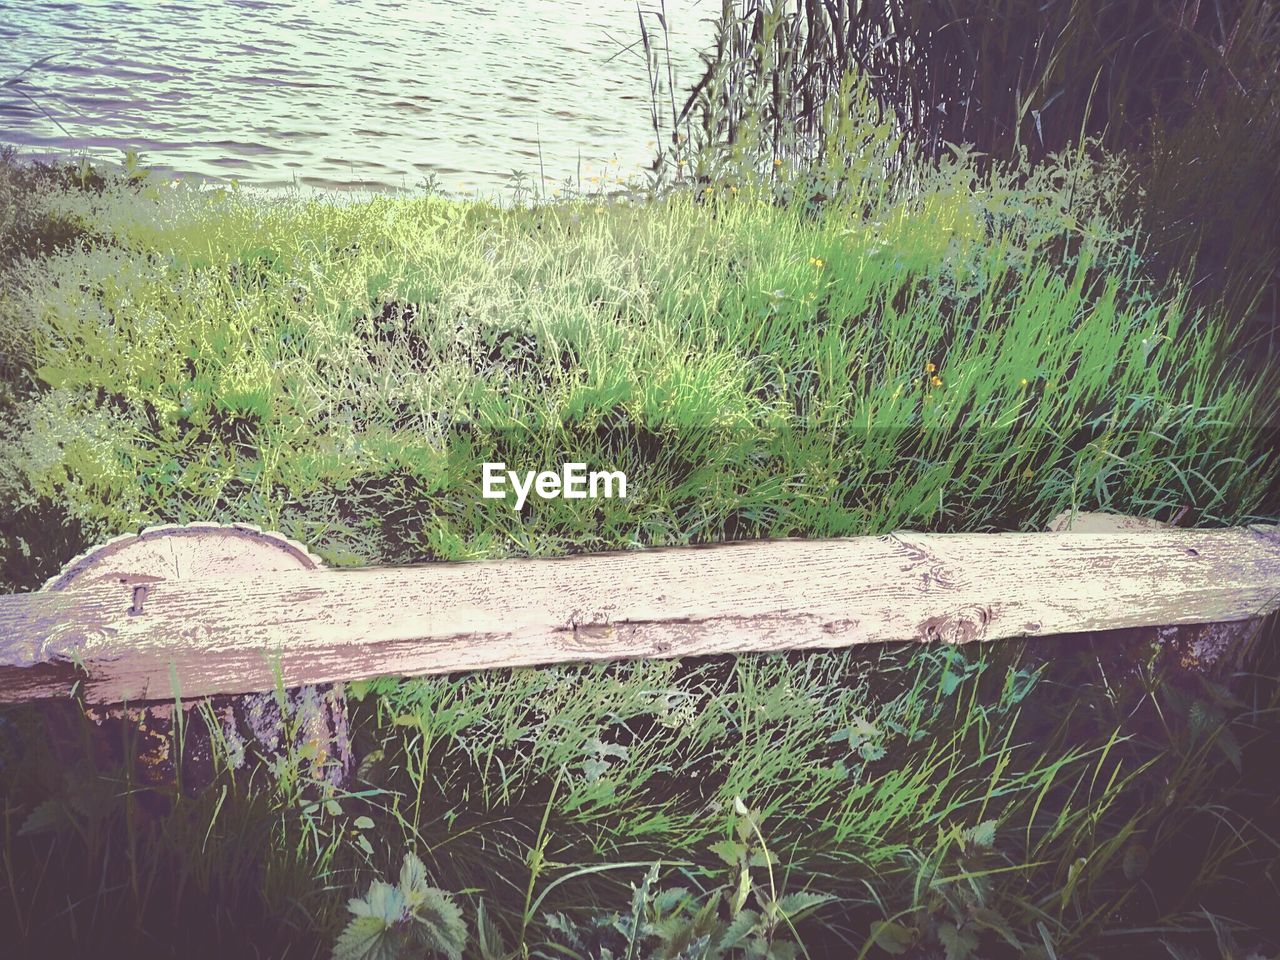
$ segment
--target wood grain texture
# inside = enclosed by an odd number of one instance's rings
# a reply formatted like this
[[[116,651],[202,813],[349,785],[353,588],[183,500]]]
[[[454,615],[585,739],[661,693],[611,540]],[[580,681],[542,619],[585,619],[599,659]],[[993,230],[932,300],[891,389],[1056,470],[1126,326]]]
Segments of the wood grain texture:
[[[1046,534],[900,534],[826,541],[776,541],[572,557],[330,571],[301,570],[151,583],[140,609],[131,584],[100,582],[61,592],[0,596],[0,702],[63,695],[78,677],[89,702],[117,702],[270,690],[281,677],[286,687],[387,674],[423,674],[557,662],[837,647],[883,641],[965,642],[1141,626],[1232,621],[1262,616],[1280,605],[1280,530],[1256,527],[1219,530],[1150,529]]]
[[[251,750],[261,756],[276,757],[286,747],[307,748],[293,755],[307,757],[301,768],[313,781],[341,785],[351,770],[352,757],[343,684],[304,685],[279,698],[274,691],[227,696],[207,702],[216,721],[216,734],[203,724],[187,725],[182,751],[174,751],[175,708],[172,701],[88,705],[85,712],[94,723],[81,732],[105,770],[127,760],[135,783],[169,787],[180,782],[187,790],[201,790],[215,776],[215,740],[229,747],[226,756],[233,766]],[[322,569],[323,563],[297,542],[251,525],[197,523],[188,525],[151,527],[139,533],[121,535],[76,557],[42,588],[46,592],[77,594],[96,585],[109,584],[130,588],[132,600],[125,617],[144,611],[152,591],[161,583],[258,576]],[[122,743],[131,744],[128,757],[120,753]]]

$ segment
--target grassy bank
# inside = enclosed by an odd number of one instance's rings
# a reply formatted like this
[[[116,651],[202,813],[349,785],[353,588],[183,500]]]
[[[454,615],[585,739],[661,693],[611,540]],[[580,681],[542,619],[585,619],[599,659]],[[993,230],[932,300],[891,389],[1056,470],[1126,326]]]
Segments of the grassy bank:
[[[763,181],[723,179],[659,198],[587,198],[524,209],[430,197],[336,199],[248,194],[139,180],[31,185],[31,171],[5,170],[26,219],[0,291],[0,339],[6,344],[0,477],[0,560],[8,589],[31,588],[85,546],[147,522],[244,521],[287,532],[335,564],[536,555],[765,536],[835,536],[912,529],[1037,529],[1061,509],[1101,509],[1220,525],[1280,514],[1273,452],[1280,385],[1241,366],[1232,330],[1149,273],[1143,240],[1108,207],[1114,168],[1083,156],[980,179],[960,161],[896,186],[875,181],[826,205],[776,203],[794,172],[777,165]],[[133,785],[97,778],[46,753],[33,712],[5,714],[3,918],[30,943],[181,940],[190,954],[218,941],[359,957],[357,938],[423,938],[416,949],[479,957],[1112,956],[1168,941],[1177,949],[1276,948],[1265,904],[1274,897],[1275,807],[1258,774],[1275,760],[1275,682],[1257,676],[1239,700],[1217,685],[1170,681],[1157,657],[1107,655],[1076,638],[994,650],[920,649],[551,669],[357,685],[354,726],[361,767],[350,793],[321,798],[289,774],[297,756],[223,779],[154,820]],[[481,462],[538,470],[569,459],[628,473],[627,500],[532,502],[522,511],[480,497]]]
[[[1,469],[9,582],[32,587],[81,546],[146,522],[218,519],[257,522],[306,542],[332,563],[495,557],[752,537],[850,535],[897,529],[1037,529],[1063,508],[1102,509],[1166,518],[1187,506],[1207,525],[1275,512],[1275,464],[1268,457],[1280,392],[1274,380],[1236,375],[1229,333],[1212,316],[1185,310],[1179,290],[1146,278],[1139,239],[1079,196],[1101,190],[1096,169],[1065,170],[1018,188],[953,167],[906,195],[809,212],[764,201],[731,183],[647,203],[593,199],[530,210],[426,198],[337,202],[144,185],[124,191],[62,193],[48,200],[52,221],[90,241],[14,267],[0,303],[0,334],[9,345],[9,437]],[[627,501],[557,501],[519,512],[478,495],[482,461],[538,470],[569,459],[626,471],[632,488]]]

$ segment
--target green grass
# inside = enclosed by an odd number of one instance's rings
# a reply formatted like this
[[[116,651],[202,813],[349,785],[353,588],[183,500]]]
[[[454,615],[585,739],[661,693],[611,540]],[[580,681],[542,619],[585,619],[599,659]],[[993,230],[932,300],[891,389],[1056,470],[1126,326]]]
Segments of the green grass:
[[[720,177],[708,189],[520,208],[426,196],[348,200],[196,189],[137,178],[89,190],[64,181],[19,185],[25,258],[7,263],[0,289],[0,339],[6,344],[0,449],[0,560],[7,589],[31,588],[85,546],[145,523],[234,519],[284,531],[336,564],[537,555],[753,537],[858,535],[898,529],[1039,529],[1061,509],[1101,509],[1166,518],[1186,506],[1208,526],[1276,515],[1276,380],[1246,375],[1221,319],[1185,308],[1183,290],[1150,277],[1141,238],[1108,213],[1109,167],[1080,158],[978,181],[963,160],[898,186],[873,180],[821,207],[775,202],[800,175],[778,167],[764,183]],[[353,727],[362,768],[349,791],[325,798],[285,771],[297,757],[231,774],[158,815],[142,788],[52,755],[34,711],[5,713],[0,923],[34,944],[175,939],[191,954],[254,941],[268,954],[325,955],[349,919],[347,899],[394,916],[411,892],[449,943],[451,902],[469,933],[469,956],[483,957],[480,930],[521,956],[701,956],[737,929],[732,956],[1111,956],[1165,939],[1190,951],[1227,942],[1275,950],[1265,903],[1275,896],[1275,799],[1260,786],[1276,744],[1274,680],[1255,676],[1241,696],[1178,676],[1136,647],[1079,638],[982,650],[917,648],[533,670],[357,685]],[[571,459],[628,473],[628,500],[532,502],[522,513],[478,496],[482,461],[538,470]],[[390,886],[409,852],[421,858],[428,882]]]
[[[0,301],[0,334],[10,343],[11,441],[1,451],[8,557],[48,532],[51,507],[82,544],[153,521],[244,520],[287,532],[335,563],[534,555],[750,537],[853,535],[896,529],[1036,529],[1066,507],[1166,517],[1188,505],[1208,524],[1276,511],[1274,462],[1268,457],[1280,392],[1273,380],[1238,376],[1215,318],[1185,311],[1179,291],[1146,278],[1139,239],[1070,198],[1075,182],[973,187],[969,171],[957,165],[901,197],[858,210],[833,204],[816,213],[780,206],[729,186],[647,202],[579,202],[523,210],[429,198],[378,198],[348,202],[148,186],[102,194],[67,192],[50,199],[51,216],[93,232],[93,243],[18,266]],[[628,500],[540,503],[521,512],[478,495],[483,460],[537,470],[568,458],[628,473]],[[68,557],[40,543],[26,577],[9,564],[7,578],[28,586]]]
[[[347,920],[346,900],[397,874],[406,851],[421,858],[429,883],[447,892],[469,936],[471,957],[484,957],[476,931],[489,916],[491,942],[537,957],[676,956],[667,948],[700,928],[721,943],[736,916],[748,934],[732,957],[797,955],[832,956],[939,955],[949,939],[970,942],[972,956],[1156,956],[1156,937],[1186,954],[1217,944],[1216,928],[1245,948],[1275,949],[1276,802],[1263,771],[1275,761],[1275,677],[1247,684],[1241,701],[1220,687],[1168,673],[1137,639],[1109,635],[977,649],[919,648],[507,671],[422,681],[383,680],[353,687],[353,726],[363,761],[349,789],[327,797],[252,765],[157,814],[145,792],[119,774],[96,777],[91,764],[53,753],[35,714],[9,713],[1,786],[8,811],[0,863],[0,918],[35,946],[102,940],[126,947],[162,943],[179,955],[214,955],[231,944],[253,944],[269,955],[325,955]]]

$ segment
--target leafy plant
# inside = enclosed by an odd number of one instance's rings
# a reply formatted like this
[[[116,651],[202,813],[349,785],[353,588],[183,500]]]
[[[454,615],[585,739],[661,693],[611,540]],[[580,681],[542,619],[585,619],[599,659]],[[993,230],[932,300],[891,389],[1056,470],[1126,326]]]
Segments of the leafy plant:
[[[997,821],[988,819],[972,826],[947,832],[930,857],[908,856],[915,872],[914,887],[918,897],[911,910],[873,925],[868,943],[891,955],[902,955],[921,949],[933,948],[948,960],[964,960],[984,954],[983,943],[989,949],[993,941],[1003,941],[1024,955],[1037,952],[1039,944],[1022,942],[1015,932],[1015,927],[992,902],[994,875],[999,872],[1001,862],[996,850]]]
[[[544,922],[552,939],[539,955],[612,960],[726,960],[730,958],[788,960],[808,954],[797,936],[796,923],[815,910],[833,901],[835,897],[809,890],[786,892],[775,886],[775,857],[766,849],[760,829],[759,815],[737,798],[736,840],[721,841],[712,848],[729,868],[729,879],[722,885],[700,894],[681,886],[658,886],[661,864],[653,864],[642,883],[633,888],[629,912],[597,914],[579,922],[559,913],[548,915]]]
[[[823,111],[852,70],[869,79],[873,98],[907,138],[936,160],[953,144],[967,143],[992,156],[1008,158],[1024,145],[1040,157],[1063,149],[1086,134],[1105,135],[1113,150],[1148,141],[1153,123],[1176,124],[1187,121],[1201,102],[1218,101],[1248,80],[1260,86],[1273,79],[1265,72],[1276,63],[1271,43],[1280,25],[1275,6],[1263,0],[1237,0],[1209,5],[1179,1],[1138,5],[1110,0],[1070,0],[1054,3],[1008,0],[993,5],[972,0],[877,0],[873,2],[816,4],[786,0],[727,0],[722,4],[715,50],[707,56],[707,71],[676,117],[693,125],[713,115],[720,127],[716,139],[732,144],[744,128],[759,124],[765,137],[780,145],[818,144],[830,120]]]
[[[333,960],[398,960],[425,955],[460,960],[467,941],[467,931],[461,911],[450,894],[429,885],[425,866],[415,854],[409,852],[404,859],[397,883],[393,885],[380,880],[373,881],[364,897],[350,900],[347,908],[354,916],[337,940],[333,952]]]

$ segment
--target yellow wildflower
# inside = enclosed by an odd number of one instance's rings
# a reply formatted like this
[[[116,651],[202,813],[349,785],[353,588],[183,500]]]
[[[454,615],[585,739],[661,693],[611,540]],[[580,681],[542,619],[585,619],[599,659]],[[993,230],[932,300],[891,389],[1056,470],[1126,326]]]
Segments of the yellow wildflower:
[[[931,381],[932,386],[937,387],[941,387],[943,383],[940,377],[936,376],[931,377]]]
[[[928,374],[932,374],[937,370],[936,365],[932,362],[927,362],[925,366],[925,372]]]

